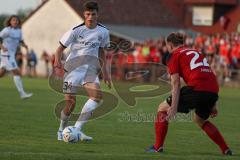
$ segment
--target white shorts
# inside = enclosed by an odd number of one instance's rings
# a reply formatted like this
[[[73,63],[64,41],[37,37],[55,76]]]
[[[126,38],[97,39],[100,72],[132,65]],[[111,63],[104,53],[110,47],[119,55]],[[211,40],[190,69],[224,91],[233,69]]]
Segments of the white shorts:
[[[77,89],[81,86],[87,83],[100,83],[99,80],[98,75],[96,70],[89,67],[87,66],[89,65],[84,65],[75,69],[69,73],[68,71],[65,71],[63,85],[63,93],[76,94],[77,94]]]
[[[18,68],[15,58],[15,57],[7,55],[0,55],[0,68],[4,68],[8,71],[10,71]]]

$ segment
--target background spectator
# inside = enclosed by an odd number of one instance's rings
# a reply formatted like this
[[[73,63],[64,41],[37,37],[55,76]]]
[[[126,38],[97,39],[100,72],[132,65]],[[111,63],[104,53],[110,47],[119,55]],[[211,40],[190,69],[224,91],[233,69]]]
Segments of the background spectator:
[[[30,51],[30,52],[27,53],[27,75],[30,77],[35,77],[37,76],[36,69],[37,62],[37,58],[36,54],[32,48]]]
[[[49,63],[51,59],[50,55],[44,50],[42,54],[41,59],[42,60],[44,61],[45,65],[46,74],[45,77],[48,77],[50,72],[49,65]]]
[[[23,57],[24,57],[20,47],[18,47],[16,53],[16,61],[20,71],[21,75],[23,74]]]

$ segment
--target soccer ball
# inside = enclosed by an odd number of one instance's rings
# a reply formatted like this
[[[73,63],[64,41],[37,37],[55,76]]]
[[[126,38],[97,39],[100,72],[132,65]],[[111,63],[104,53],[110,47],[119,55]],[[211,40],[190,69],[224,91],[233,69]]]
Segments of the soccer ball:
[[[65,128],[62,133],[63,139],[64,142],[73,143],[75,143],[79,141],[81,137],[81,133],[76,127],[72,126],[69,126]]]

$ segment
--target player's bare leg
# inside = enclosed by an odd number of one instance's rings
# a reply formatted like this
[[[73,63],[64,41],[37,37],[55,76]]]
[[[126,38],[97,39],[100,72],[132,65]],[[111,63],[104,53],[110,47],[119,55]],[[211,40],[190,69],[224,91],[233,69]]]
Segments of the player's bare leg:
[[[102,99],[102,92],[100,88],[100,85],[97,83],[86,83],[84,86],[84,87],[86,90],[89,96],[89,98],[97,102],[100,102]]]
[[[102,98],[102,93],[100,89],[100,87],[98,83],[86,83],[84,86],[89,96],[89,100],[87,101],[82,109],[81,113],[76,123],[75,122],[75,127],[79,129],[81,131],[84,124],[88,121],[91,116],[93,111],[98,107],[100,102],[101,102]],[[88,140],[86,141],[92,140],[92,137],[87,136],[83,134],[82,133],[81,140]]]
[[[230,149],[227,145],[224,139],[219,131],[215,126],[215,125],[210,122],[211,121],[205,120],[200,117],[195,113],[194,116],[193,120],[201,129],[205,131],[205,132],[213,142],[217,144],[221,150],[224,155],[232,155],[232,151]]]
[[[61,119],[59,129],[57,133],[58,137],[58,140],[62,140],[63,139],[62,136],[62,132],[67,125],[68,122],[70,118],[71,114],[75,107],[76,103],[76,96],[71,94],[66,94],[65,96],[66,104],[65,108],[61,111]]]
[[[4,68],[0,68],[0,78],[4,76],[6,72],[6,69]]]
[[[70,116],[75,107],[76,103],[76,96],[71,94],[66,94],[65,97],[66,102],[66,106],[62,112],[67,116]]]
[[[14,82],[19,93],[21,98],[23,99],[30,98],[32,95],[32,93],[27,93],[24,91],[22,82],[21,78],[21,74],[19,69],[13,69],[15,70],[11,70],[11,71],[13,75]]]
[[[165,101],[160,104],[158,109],[157,118],[155,120],[155,124],[154,122],[155,128],[155,143],[154,145],[149,147],[146,151],[147,152],[163,152],[163,146],[164,142],[168,129],[168,121],[166,120],[167,114],[168,111],[170,107],[168,103]]]

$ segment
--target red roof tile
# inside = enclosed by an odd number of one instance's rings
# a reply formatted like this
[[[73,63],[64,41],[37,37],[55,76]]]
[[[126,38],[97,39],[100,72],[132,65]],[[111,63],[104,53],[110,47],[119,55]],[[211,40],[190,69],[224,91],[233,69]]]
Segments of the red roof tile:
[[[237,0],[184,0],[185,3],[192,4],[221,4],[232,5],[236,5],[237,4]]]
[[[104,23],[112,24],[127,25],[155,26],[183,27],[184,22],[183,21],[184,16],[183,15],[184,5],[184,1],[180,0],[171,0],[171,2],[167,0],[94,0],[99,3],[100,12],[99,10],[100,15],[99,20]],[[82,17],[83,5],[87,0],[67,0],[65,1]]]

